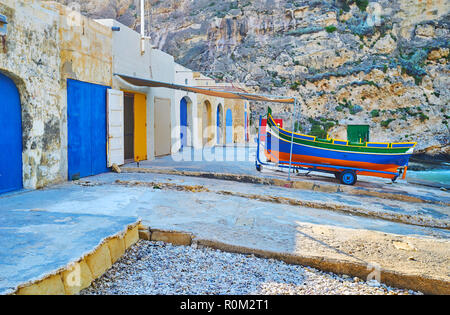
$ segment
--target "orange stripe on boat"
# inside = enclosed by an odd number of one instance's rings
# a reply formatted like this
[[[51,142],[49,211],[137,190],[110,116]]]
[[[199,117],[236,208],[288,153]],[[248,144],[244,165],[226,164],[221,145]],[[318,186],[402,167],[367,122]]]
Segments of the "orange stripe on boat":
[[[406,166],[403,171],[403,175],[402,178],[403,180],[406,179],[406,174],[408,167]]]
[[[317,169],[333,171],[340,170],[338,166],[357,168],[380,171],[397,173],[399,166],[394,164],[378,164],[366,162],[352,161],[342,160],[304,155],[292,154],[292,162],[299,163],[304,163],[330,165],[330,167],[317,167]],[[290,154],[282,152],[264,150],[266,157],[274,162],[278,162],[282,164],[289,164]],[[389,178],[393,178],[395,175],[387,174],[359,171],[356,172],[361,175]],[[312,168],[313,166],[295,164],[294,166],[300,166],[308,168]],[[279,162],[283,160],[287,162]]]

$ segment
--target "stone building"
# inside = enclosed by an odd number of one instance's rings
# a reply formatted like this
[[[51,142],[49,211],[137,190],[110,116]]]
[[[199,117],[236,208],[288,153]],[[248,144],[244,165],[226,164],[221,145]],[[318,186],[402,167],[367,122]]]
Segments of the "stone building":
[[[58,13],[59,19],[60,55],[60,67],[61,71],[60,86],[60,100],[61,144],[61,160],[63,161],[61,178],[70,180],[97,174],[107,171],[107,137],[106,92],[112,85],[112,29],[102,25],[61,4],[53,2],[47,2],[42,5],[47,9]]]
[[[0,0],[0,126],[0,142],[2,149],[0,156],[0,193],[23,189],[35,189],[51,184],[106,172],[113,163],[123,164],[129,162],[147,160],[177,152],[180,148],[191,146],[199,148],[205,145],[217,145],[246,142],[245,125],[247,102],[210,97],[163,88],[145,88],[133,86],[122,80],[117,74],[157,81],[192,86],[206,86],[219,89],[227,88],[209,78],[193,72],[175,63],[172,56],[153,48],[134,31],[114,20],[93,20],[85,17],[75,10],[55,2],[42,2],[35,0]]]
[[[194,93],[176,90],[175,93],[175,120],[176,118],[175,126],[179,126],[179,130],[174,131],[176,135],[180,134],[180,138],[179,141],[175,142],[173,146],[173,151],[176,152],[185,147],[201,148],[201,143],[197,141],[200,130],[197,116],[198,110],[197,94]],[[194,72],[191,70],[175,63],[175,84],[190,86],[194,86]]]
[[[175,73],[175,64],[172,56],[151,47],[148,41],[142,41],[139,33],[114,20],[97,20],[97,22],[116,30],[113,34],[113,70],[112,89],[119,91],[119,97],[123,98],[123,121],[115,121],[114,124],[125,131],[124,137],[118,137],[116,142],[122,143],[122,147],[118,146],[118,151],[122,151],[124,158],[112,161],[119,165],[129,162],[153,159],[158,156],[169,155],[172,151],[172,143],[178,142],[177,136],[172,131],[172,126],[176,126],[175,90],[167,89],[134,86],[122,79],[118,74],[136,78],[174,83]],[[111,143],[110,148],[115,144]]]
[[[248,143],[248,120],[250,108],[247,101],[238,99],[229,99],[217,97],[213,97],[206,95],[198,95],[197,97],[199,110],[197,116],[201,130],[198,135],[198,141],[205,146],[240,144]],[[245,92],[244,88],[237,88],[228,83],[221,83],[214,80],[197,72],[194,76],[196,87],[224,91],[236,91]]]

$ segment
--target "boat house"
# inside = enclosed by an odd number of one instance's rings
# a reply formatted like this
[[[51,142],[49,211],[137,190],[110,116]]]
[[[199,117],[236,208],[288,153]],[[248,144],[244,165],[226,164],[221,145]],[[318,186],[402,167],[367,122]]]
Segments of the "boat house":
[[[152,47],[148,39],[143,39],[139,33],[114,20],[95,20],[87,18],[77,11],[55,2],[43,2],[35,0],[0,0],[0,91],[2,98],[0,105],[0,115],[2,151],[9,153],[0,155],[0,193],[24,189],[35,189],[68,180],[74,180],[108,171],[113,164],[119,165],[147,160],[175,153],[189,147],[200,149],[204,146],[212,146],[230,144],[244,144],[248,138],[249,103],[243,100],[224,100],[223,98],[159,87],[139,87],[123,80],[118,74],[143,79],[188,86],[206,86],[212,88],[235,88],[228,84],[224,84],[177,64],[172,56]]]

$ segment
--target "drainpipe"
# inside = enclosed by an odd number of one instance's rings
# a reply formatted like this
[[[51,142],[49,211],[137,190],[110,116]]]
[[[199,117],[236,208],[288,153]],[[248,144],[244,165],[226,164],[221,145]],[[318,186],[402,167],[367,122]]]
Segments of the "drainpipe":
[[[141,13],[141,55],[144,55],[145,51],[145,37],[144,39],[145,33],[145,1],[143,0],[140,1]]]
[[[294,104],[293,117],[292,115],[293,120],[292,133],[291,138],[290,151],[289,166],[288,181],[290,181],[291,177],[292,162],[293,146],[293,141],[295,129],[295,124],[297,116],[297,114],[296,113],[298,104],[297,103],[297,99],[295,96],[294,100]]]
[[[141,0],[140,2],[141,12],[141,55],[144,55],[145,53],[145,42],[146,40],[150,40],[150,37],[146,36],[145,35],[145,0]]]

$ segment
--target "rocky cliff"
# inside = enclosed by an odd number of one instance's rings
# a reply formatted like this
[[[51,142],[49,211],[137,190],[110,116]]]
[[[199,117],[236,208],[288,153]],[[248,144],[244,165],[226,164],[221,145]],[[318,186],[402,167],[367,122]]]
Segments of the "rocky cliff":
[[[175,56],[177,62],[194,70],[211,71],[207,74],[220,80],[241,81],[258,93],[298,96],[301,104],[300,123],[296,125],[301,131],[323,137],[328,133],[334,137],[346,139],[346,124],[370,124],[371,141],[417,141],[419,152],[449,154],[450,93],[449,89],[450,5],[447,0],[400,0],[396,1],[338,0],[307,1],[299,0],[271,0],[251,1],[197,0],[159,1],[151,0],[147,8],[148,32],[155,46]],[[131,27],[139,28],[139,0],[81,0],[81,10],[91,17],[114,18]],[[274,115],[285,119],[288,127],[291,123],[292,106],[273,105]],[[266,108],[266,104],[253,104],[253,123]]]

